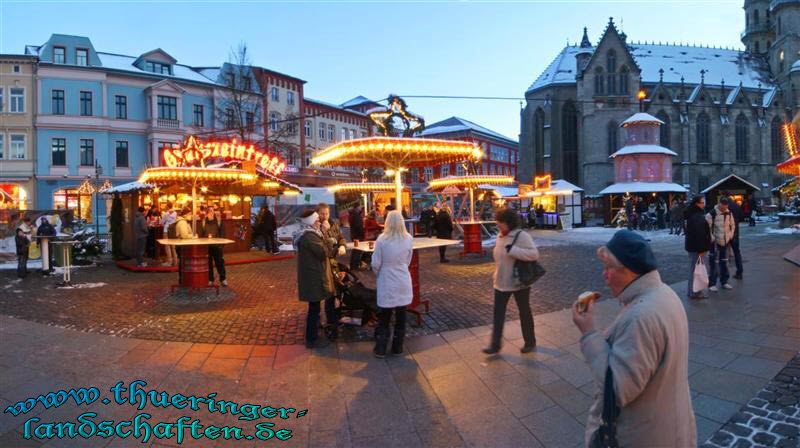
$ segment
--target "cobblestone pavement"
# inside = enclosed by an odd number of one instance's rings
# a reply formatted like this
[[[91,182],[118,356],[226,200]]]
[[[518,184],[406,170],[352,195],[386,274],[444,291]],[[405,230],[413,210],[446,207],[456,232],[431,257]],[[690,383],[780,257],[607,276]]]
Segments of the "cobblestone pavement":
[[[130,403],[77,405],[68,400],[64,405],[49,408],[39,405],[25,415],[0,414],[0,447],[176,447],[176,439],[151,439],[145,444],[134,438],[24,439],[25,422],[34,417],[32,427],[52,422],[75,422],[82,413],[97,412],[96,420],[130,421],[138,413],[148,413],[150,424],[174,422],[184,415],[205,425],[240,427],[245,435],[254,434],[256,423],[272,423],[293,432],[288,441],[186,439],[181,446],[198,447],[232,446],[249,448],[274,442],[283,447],[373,447],[378,446],[475,447],[582,447],[585,415],[597,389],[579,351],[579,333],[571,322],[569,309],[536,315],[537,348],[524,356],[518,350],[522,343],[518,320],[507,321],[503,351],[495,357],[481,354],[491,330],[487,325],[407,338],[405,355],[379,360],[372,356],[370,342],[342,342],[310,351],[299,345],[234,345],[146,340],[70,330],[0,315],[0,409],[47,392],[97,386],[102,398],[114,398],[108,389],[119,382],[147,381],[143,389],[205,398],[216,392],[215,399],[308,411],[304,418],[241,420],[238,416],[201,406],[197,411],[149,405],[140,410]],[[683,301],[689,321],[689,378],[700,443],[707,442],[723,426],[730,429],[742,411],[752,412],[747,424],[766,433],[791,437],[788,419],[781,423],[764,422],[746,406],[780,414],[796,391],[796,362],[800,340],[800,279],[797,268],[779,258],[798,239],[785,236],[750,241],[744,280],[734,282],[734,290],[720,292],[703,301]],[[600,329],[609,324],[620,308],[614,300],[605,300],[595,307],[595,321]],[[687,288],[684,281],[670,284],[680,294]],[[677,242],[662,252],[680,253]]]
[[[759,393],[744,406],[719,430],[709,440],[704,446],[709,448],[724,447],[747,448],[760,445],[782,448],[795,448],[800,446],[800,354],[786,365]]]
[[[296,300],[295,259],[274,262],[227,267],[230,286],[219,297],[209,291],[191,298],[169,295],[170,285],[176,281],[175,273],[136,273],[122,270],[109,263],[97,268],[74,269],[73,283],[106,283],[100,287],[84,289],[55,289],[60,277],[43,278],[34,273],[20,283],[14,283],[13,271],[0,272],[0,281],[9,283],[0,289],[0,313],[16,317],[78,330],[121,336],[170,341],[241,344],[293,344],[303,342],[306,305]],[[449,249],[451,264],[438,263],[438,253],[435,249],[422,252],[420,259],[421,292],[431,303],[430,313],[425,315],[422,328],[409,328],[409,335],[422,335],[489,324],[492,319],[493,296],[491,284],[493,264],[488,258],[458,260],[457,249]],[[566,240],[542,239],[541,261],[549,272],[532,289],[532,308],[536,315],[566,308],[579,293],[589,289],[607,292],[603,283],[601,267],[595,256],[596,243],[573,244]],[[685,256],[666,247],[658,257],[661,271],[667,283],[678,281],[685,275]],[[366,340],[371,338],[372,329],[348,327],[342,334],[343,340]],[[368,286],[375,285],[372,272],[358,272]],[[516,319],[518,315],[515,306],[509,306],[509,318]]]

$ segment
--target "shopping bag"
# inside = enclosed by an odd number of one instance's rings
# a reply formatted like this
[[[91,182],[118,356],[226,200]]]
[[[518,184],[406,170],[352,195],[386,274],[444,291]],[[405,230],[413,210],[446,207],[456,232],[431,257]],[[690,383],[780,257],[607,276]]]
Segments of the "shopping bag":
[[[709,284],[709,279],[703,256],[699,256],[696,263],[693,276],[692,282],[692,292],[695,294],[699,293],[703,291],[707,288]]]
[[[29,245],[29,251],[28,249],[29,254],[28,258],[31,260],[35,260],[40,258],[41,256],[41,251],[39,246],[37,242],[35,241]]]

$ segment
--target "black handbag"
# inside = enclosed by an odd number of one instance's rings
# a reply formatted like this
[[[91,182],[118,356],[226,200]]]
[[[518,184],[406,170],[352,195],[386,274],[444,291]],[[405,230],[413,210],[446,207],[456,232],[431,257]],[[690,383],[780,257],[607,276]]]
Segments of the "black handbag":
[[[515,259],[514,268],[514,275],[521,284],[525,286],[530,286],[534,283],[546,273],[546,271],[538,261],[526,261]],[[520,230],[515,236],[511,244],[507,248],[507,252],[510,252],[511,247],[515,244],[521,232]]]
[[[617,404],[616,396],[613,385],[613,374],[609,365],[605,377],[603,406],[601,418],[602,418],[601,425],[593,435],[590,445],[591,448],[618,448],[619,444],[616,435],[616,425],[620,410]]]

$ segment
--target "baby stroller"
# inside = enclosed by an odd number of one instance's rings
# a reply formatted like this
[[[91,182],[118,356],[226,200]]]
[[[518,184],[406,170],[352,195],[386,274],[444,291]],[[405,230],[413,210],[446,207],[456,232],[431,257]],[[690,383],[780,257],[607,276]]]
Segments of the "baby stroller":
[[[363,284],[347,265],[338,262],[335,271],[335,278],[336,294],[338,303],[337,314],[340,318],[340,322],[351,325],[363,326],[373,318],[378,309],[377,304],[377,296],[376,291],[363,285]],[[356,314],[361,314],[357,318]]]

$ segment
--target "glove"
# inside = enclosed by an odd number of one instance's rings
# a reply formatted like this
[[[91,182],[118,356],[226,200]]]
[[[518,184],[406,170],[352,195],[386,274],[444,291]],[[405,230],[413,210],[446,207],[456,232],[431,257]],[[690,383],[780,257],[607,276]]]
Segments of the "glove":
[[[346,254],[346,250],[344,246],[339,246],[338,253],[339,256],[344,256]]]

